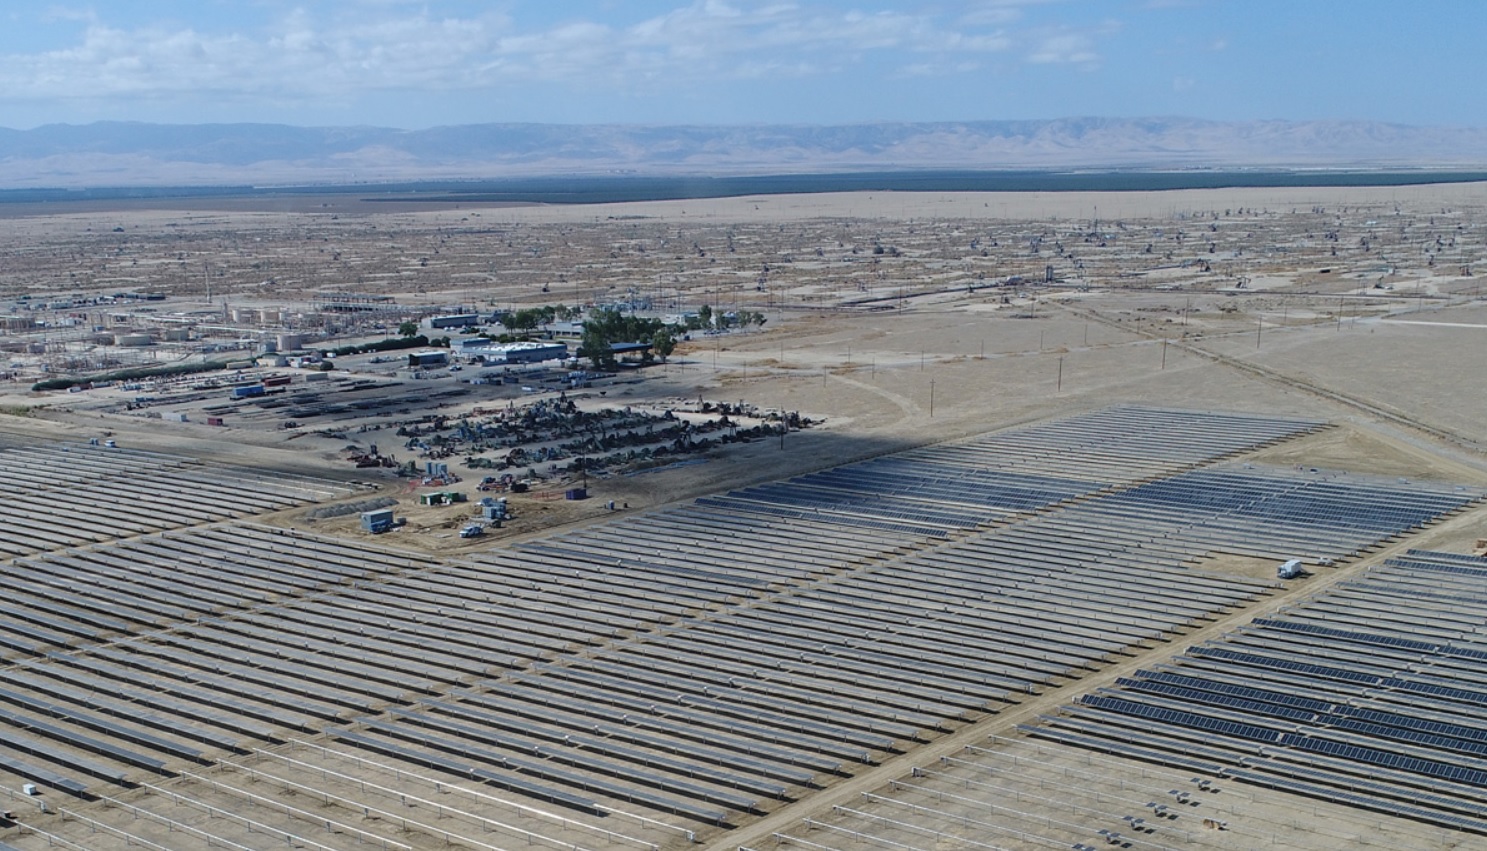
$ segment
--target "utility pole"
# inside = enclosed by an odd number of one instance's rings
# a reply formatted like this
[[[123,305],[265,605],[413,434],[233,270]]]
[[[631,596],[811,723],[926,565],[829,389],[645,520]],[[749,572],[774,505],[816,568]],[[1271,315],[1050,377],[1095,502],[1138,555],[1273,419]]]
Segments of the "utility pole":
[[[1165,367],[1167,355],[1167,348],[1168,342],[1165,336],[1162,341],[1162,352],[1161,369],[1165,371]]]
[[[1058,358],[1058,364],[1056,386],[1056,392],[1061,392],[1063,364],[1063,357]]]
[[[930,381],[929,408],[929,415],[932,419],[934,415],[934,398],[935,382],[933,378]]]

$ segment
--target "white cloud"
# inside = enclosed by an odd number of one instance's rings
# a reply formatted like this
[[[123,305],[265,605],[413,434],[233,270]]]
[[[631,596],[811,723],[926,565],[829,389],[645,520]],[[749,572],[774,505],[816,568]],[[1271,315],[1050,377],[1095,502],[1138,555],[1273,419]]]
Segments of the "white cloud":
[[[74,8],[58,5],[50,7],[39,15],[39,20],[46,22],[68,21],[81,22],[94,22],[98,20],[97,12],[89,8]]]
[[[912,63],[901,67],[895,72],[894,76],[901,78],[932,77],[943,77],[956,74],[964,74],[977,71],[982,68],[982,64],[975,61],[964,61],[949,63],[931,62]]]
[[[1025,8],[1059,2],[1059,0],[982,0],[967,5],[971,6],[962,13],[958,20],[961,26],[1006,25],[1023,19]]]
[[[1027,56],[1028,61],[1035,64],[1073,65],[1086,70],[1091,70],[1099,66],[1102,58],[1097,49],[1098,41],[1113,34],[1121,29],[1121,23],[1108,20],[1094,26],[1076,28],[1070,27],[1046,28],[1031,34],[1032,47]]]
[[[1089,65],[1098,62],[1100,56],[1094,51],[1093,40],[1088,34],[1073,32],[1065,32],[1046,36],[1038,42],[1033,52],[1029,54],[1029,61],[1039,64],[1072,64]]]
[[[0,100],[25,101],[202,95],[219,98],[268,99],[285,102],[343,99],[384,91],[494,91],[535,82],[573,85],[591,90],[648,91],[706,80],[795,78],[849,71],[880,55],[905,74],[944,75],[979,67],[982,56],[1010,51],[1017,43],[1036,41],[1030,62],[1091,65],[1098,61],[1093,32],[1020,33],[1006,29],[1028,8],[1050,0],[986,0],[955,12],[844,11],[817,4],[700,0],[630,23],[572,19],[543,28],[524,28],[506,14],[438,16],[425,5],[395,0],[362,0],[335,6],[309,5],[291,11],[261,29],[223,32],[177,24],[118,25],[109,6],[102,13],[55,10],[52,15],[78,21],[79,38],[65,49],[0,55]]]

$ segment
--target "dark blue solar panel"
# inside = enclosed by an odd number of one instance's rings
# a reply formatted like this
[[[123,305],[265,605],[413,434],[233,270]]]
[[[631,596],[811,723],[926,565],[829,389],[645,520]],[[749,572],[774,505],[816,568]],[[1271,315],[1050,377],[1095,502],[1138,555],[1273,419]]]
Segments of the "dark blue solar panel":
[[[1204,716],[1199,714],[1149,705],[1116,697],[1097,695],[1086,695],[1081,698],[1081,703],[1100,709],[1136,717],[1152,719],[1179,726],[1221,733],[1249,740],[1265,742],[1275,742],[1281,731],[1261,726]]]
[[[1487,785],[1487,771],[1464,767],[1373,748],[1335,741],[1330,739],[1293,733],[1287,733],[1282,736],[1280,744],[1306,751],[1330,755],[1417,774],[1454,780],[1478,786]]]

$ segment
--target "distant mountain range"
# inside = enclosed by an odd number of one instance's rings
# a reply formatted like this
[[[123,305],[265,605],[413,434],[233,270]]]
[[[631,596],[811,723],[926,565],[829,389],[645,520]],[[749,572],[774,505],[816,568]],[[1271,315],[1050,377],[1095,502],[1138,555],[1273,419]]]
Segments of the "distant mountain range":
[[[782,125],[704,126],[481,124],[410,130],[376,127],[303,127],[261,124],[168,125],[121,122],[44,126],[29,130],[0,129],[0,188],[343,183],[582,174],[725,175],[908,169],[1225,169],[1398,168],[1481,169],[1487,166],[1487,128],[1420,127],[1370,122],[1220,122],[1181,118],[1116,119],[1074,118],[1057,120],[866,124],[829,126]]]

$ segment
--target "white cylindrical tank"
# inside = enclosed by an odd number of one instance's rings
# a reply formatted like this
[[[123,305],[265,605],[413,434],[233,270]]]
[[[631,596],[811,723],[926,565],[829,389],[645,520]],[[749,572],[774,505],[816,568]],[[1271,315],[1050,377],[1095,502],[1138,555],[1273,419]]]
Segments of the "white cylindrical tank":
[[[279,351],[297,351],[303,348],[304,342],[304,335],[295,333],[282,333],[277,336],[277,346]]]

